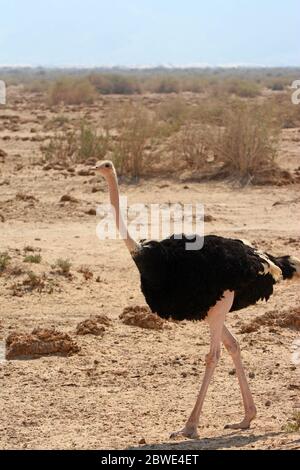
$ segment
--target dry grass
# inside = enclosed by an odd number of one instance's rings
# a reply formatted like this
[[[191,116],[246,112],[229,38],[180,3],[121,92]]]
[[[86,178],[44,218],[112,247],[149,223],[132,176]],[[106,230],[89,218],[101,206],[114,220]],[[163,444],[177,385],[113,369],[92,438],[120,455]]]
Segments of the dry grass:
[[[58,269],[59,274],[68,277],[70,276],[70,270],[72,266],[72,263],[67,259],[58,258],[60,259],[56,260],[55,265],[52,267]]]
[[[129,106],[116,110],[113,123],[110,124],[117,131],[117,138],[111,138],[111,144],[112,158],[120,175],[128,175],[136,179],[147,172],[151,167],[151,161],[147,156],[147,150],[150,146],[151,140],[155,138],[157,130],[154,118],[151,112],[141,106]]]
[[[35,254],[37,255],[28,255],[24,258],[24,262],[26,263],[30,263],[37,264],[41,263],[42,258],[40,254]]]
[[[210,153],[207,145],[206,132],[204,127],[195,123],[189,123],[180,130],[172,140],[170,146],[173,158],[173,164],[177,166],[175,167],[183,170],[189,167],[190,171],[194,169],[204,171],[210,160]]]
[[[75,105],[84,104],[88,105],[93,103],[95,98],[95,90],[93,86],[88,79],[79,79],[70,77],[66,77],[55,82],[50,88],[48,94],[48,101],[50,105],[57,105],[63,103],[66,105]]]
[[[233,111],[227,113],[226,128],[219,128],[216,132],[211,132],[209,140],[211,148],[215,156],[217,162],[221,162],[220,176],[239,182],[244,185],[251,182],[256,183],[261,183],[276,175],[279,171],[276,160],[278,150],[279,128],[274,122],[271,115],[262,107],[254,107],[247,105],[241,105]]]
[[[300,431],[300,412],[295,412],[292,417],[290,421],[288,422],[286,426],[282,427],[284,431],[289,433],[298,432]]]
[[[7,252],[1,252],[0,255],[0,275],[6,270],[10,262],[11,258],[8,254]]]
[[[104,158],[109,148],[110,140],[108,134],[104,132],[98,133],[95,128],[83,121],[81,121],[79,130],[72,130],[65,132],[56,132],[47,145],[41,147],[43,154],[44,162],[48,163],[57,164],[66,167],[75,163],[85,163],[88,159],[99,160]]]

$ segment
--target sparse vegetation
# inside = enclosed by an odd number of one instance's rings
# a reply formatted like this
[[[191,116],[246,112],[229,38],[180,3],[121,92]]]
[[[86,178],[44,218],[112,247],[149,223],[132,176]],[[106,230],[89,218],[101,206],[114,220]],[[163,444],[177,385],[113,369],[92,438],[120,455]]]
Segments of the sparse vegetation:
[[[27,278],[23,281],[23,285],[27,287],[30,291],[35,290],[41,292],[45,285],[46,276],[44,275],[38,275],[35,273],[31,271],[30,270],[27,274]]]
[[[93,273],[89,267],[84,265],[78,269],[79,274],[80,273],[83,274],[84,279],[87,281],[93,278]]]
[[[118,134],[116,138],[112,140],[111,148],[112,152],[112,158],[120,175],[128,175],[134,178],[138,178],[147,171],[150,165],[146,153],[146,148],[150,143],[151,139],[154,139],[156,135],[156,127],[154,117],[148,110],[142,107],[133,107],[129,106],[117,111],[115,114],[114,128],[116,129]]]
[[[283,430],[288,433],[299,432],[300,430],[300,412],[295,412],[292,417],[290,421],[283,427]]]
[[[233,94],[239,97],[244,98],[254,98],[260,95],[261,94],[261,90],[260,86],[256,83],[251,81],[241,80],[234,80],[227,83],[226,82],[224,88],[228,93]]]
[[[65,259],[59,258],[55,263],[53,267],[53,268],[57,268],[60,274],[66,276],[67,278],[70,274],[70,270],[72,266],[72,263],[67,259]]]
[[[62,103],[66,105],[77,105],[84,104],[88,105],[93,103],[95,98],[95,90],[93,86],[89,80],[85,78],[82,79],[69,77],[65,77],[55,82],[50,88],[48,95],[48,100],[50,105],[57,105]]]
[[[26,263],[30,263],[37,264],[41,263],[42,258],[40,254],[37,254],[33,255],[29,255],[24,258],[24,262]]]
[[[262,108],[241,105],[233,111],[228,112],[226,122],[226,127],[211,132],[207,141],[217,161],[222,165],[219,174],[230,179],[239,181],[243,184],[247,184],[252,181],[257,183],[265,181],[278,170],[276,159],[278,148],[279,129],[269,113]]]
[[[89,158],[98,159],[103,159],[107,152],[109,147],[109,135],[104,131],[98,134],[96,129],[95,129],[83,121],[82,121],[80,125],[79,131],[73,130],[64,133],[58,132],[53,136],[48,144],[42,147],[44,162],[55,164],[58,164],[65,167],[75,163],[85,163]]]
[[[209,161],[209,151],[207,146],[205,129],[197,124],[188,124],[182,128],[171,142],[171,149],[173,157],[173,164],[182,169],[187,169],[185,168],[193,169],[204,170]]]
[[[5,271],[10,262],[11,258],[8,254],[7,252],[1,252],[0,255],[0,275]]]

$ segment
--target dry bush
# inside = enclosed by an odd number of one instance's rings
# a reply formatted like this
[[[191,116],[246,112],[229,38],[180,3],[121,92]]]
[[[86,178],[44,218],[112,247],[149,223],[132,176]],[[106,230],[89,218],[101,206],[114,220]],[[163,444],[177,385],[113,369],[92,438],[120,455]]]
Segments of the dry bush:
[[[115,110],[115,115],[109,125],[111,129],[116,130],[117,137],[111,137],[111,144],[112,158],[119,174],[129,176],[136,179],[145,174],[151,165],[151,163],[147,158],[146,151],[152,140],[155,138],[157,130],[153,114],[141,106],[126,106]]]
[[[89,266],[84,265],[80,267],[77,272],[83,274],[84,279],[87,281],[93,278],[94,274],[89,267]]]
[[[57,133],[51,138],[49,143],[41,147],[42,152],[43,156],[43,162],[46,163],[58,164],[62,166],[68,166],[76,160],[76,155],[78,150],[77,141],[77,136],[75,131],[70,131],[63,133]]]
[[[98,134],[97,130],[83,121],[80,126],[80,129],[77,133],[75,130],[64,132],[65,133],[58,132],[51,138],[49,143],[41,148],[43,155],[44,162],[56,164],[59,164],[66,167],[75,163],[84,163],[91,158],[99,160],[104,158],[109,148],[109,144],[110,140],[108,134],[104,132]]]
[[[240,105],[240,107],[227,113],[226,127],[215,132],[211,132],[208,141],[215,157],[217,162],[221,163],[221,169],[218,175],[238,181],[242,184],[248,184],[249,182],[260,183],[276,178],[280,172],[276,162],[278,147],[279,130],[273,119],[271,114],[263,108],[252,107],[248,105]]]
[[[58,259],[57,259],[53,267],[54,269],[56,268],[58,269],[58,273],[64,276],[69,277],[70,277],[70,270],[72,266],[72,264],[68,259],[64,259],[60,258]]]
[[[269,104],[272,109],[274,115],[280,123],[282,128],[295,128],[300,127],[300,106],[292,104],[290,93],[281,93],[276,95],[269,99]]]
[[[26,263],[30,263],[37,264],[41,263],[42,259],[41,255],[40,254],[36,254],[34,255],[27,255],[24,259],[23,261]]]
[[[221,90],[230,94],[233,94],[241,98],[255,98],[261,94],[261,88],[255,81],[245,80],[235,80],[229,81],[230,80],[223,82],[225,83],[220,85]]]
[[[294,412],[294,413],[291,419],[283,428],[284,431],[290,433],[299,432],[300,430],[300,412]]]
[[[113,94],[130,95],[140,93],[140,85],[136,77],[130,77],[125,75],[117,74],[93,74],[89,76],[89,80],[96,90],[101,94]]]
[[[82,163],[83,163],[90,158],[93,158],[99,160],[104,158],[109,148],[109,137],[106,132],[98,134],[96,129],[95,129],[83,122],[80,128],[80,132],[78,138],[78,150],[76,154],[76,161]]]
[[[184,99],[178,96],[178,97],[168,99],[161,104],[159,106],[156,110],[157,117],[161,121],[166,125],[164,130],[165,135],[169,135],[173,133],[178,131],[183,124],[190,118],[191,114],[191,108]]]
[[[0,255],[0,275],[6,270],[11,260],[11,258],[8,254],[7,252],[1,252]]]
[[[50,85],[49,80],[41,79],[37,79],[30,81],[24,85],[24,90],[25,92],[36,93],[45,93],[49,91],[49,87]]]
[[[174,167],[177,169],[184,169],[189,168],[190,170],[199,169],[204,170],[210,161],[210,153],[206,140],[206,130],[197,123],[189,123],[181,129],[171,141],[169,147],[172,153]]]
[[[177,77],[169,75],[164,75],[160,76],[155,76],[148,79],[145,86],[147,90],[153,93],[163,94],[178,93],[180,92],[180,81]]]
[[[84,78],[83,79],[68,77],[60,79],[53,83],[49,90],[48,96],[48,100],[50,105],[57,105],[61,103],[68,105],[91,104],[94,102],[95,96],[95,89],[88,79]]]

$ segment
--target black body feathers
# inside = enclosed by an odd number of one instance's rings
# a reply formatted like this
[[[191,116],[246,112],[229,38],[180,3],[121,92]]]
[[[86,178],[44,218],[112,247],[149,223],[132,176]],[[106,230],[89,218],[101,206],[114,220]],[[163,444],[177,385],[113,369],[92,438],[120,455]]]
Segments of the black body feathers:
[[[212,235],[204,237],[204,244],[202,249],[193,251],[186,249],[186,243],[190,243],[191,239],[184,236],[180,239],[173,236],[161,241],[149,241],[141,243],[141,248],[133,257],[141,276],[141,288],[147,302],[152,311],[164,318],[172,317],[177,320],[205,318],[209,309],[216,304],[226,290],[235,291],[235,299],[231,310],[237,310],[256,303],[260,299],[268,300],[273,292],[273,286],[276,281],[268,262],[270,260],[289,274],[293,268],[289,266],[288,261],[277,263],[276,258],[258,253],[254,248],[245,244],[241,240],[230,239]]]

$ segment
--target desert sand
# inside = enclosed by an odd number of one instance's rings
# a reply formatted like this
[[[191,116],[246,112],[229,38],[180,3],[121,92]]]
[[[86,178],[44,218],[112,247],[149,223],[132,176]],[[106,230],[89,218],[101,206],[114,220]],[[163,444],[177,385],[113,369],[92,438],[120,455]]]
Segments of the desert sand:
[[[227,325],[239,340],[245,365],[258,410],[258,416],[248,431],[224,430],[225,424],[239,421],[243,415],[240,391],[230,358],[224,349],[206,399],[199,429],[200,439],[169,441],[169,435],[182,427],[191,410],[201,382],[209,340],[206,323],[169,323],[168,328],[153,330],[123,323],[119,317],[127,306],[146,305],[139,288],[139,275],[122,241],[100,241],[96,236],[97,216],[92,214],[97,204],[108,200],[104,182],[95,175],[79,175],[80,166],[75,168],[73,173],[60,169],[46,169],[34,163],[40,154],[40,145],[49,133],[42,124],[54,116],[47,107],[13,90],[11,104],[1,111],[0,130],[0,149],[6,153],[0,166],[0,252],[7,252],[11,259],[10,266],[17,266],[45,277],[39,289],[28,290],[23,282],[25,274],[13,270],[0,276],[1,301],[0,314],[0,336],[2,353],[5,340],[12,332],[29,333],[36,328],[56,329],[69,335],[78,344],[79,352],[69,356],[52,356],[23,360],[5,361],[3,355],[0,364],[0,449],[193,449],[300,449],[300,433],[286,431],[294,412],[300,411],[300,366],[291,363],[292,345],[300,334],[293,326],[261,325],[253,332],[241,333],[255,318],[274,311],[279,317],[299,309],[299,283],[283,282],[276,286],[275,292],[270,301],[227,316]],[[203,203],[209,216],[204,232],[246,239],[274,255],[288,254],[300,256],[300,210],[299,183],[281,186],[235,187],[224,182],[197,183],[156,177],[142,180],[135,184],[121,184],[121,193],[128,195],[129,202],[158,203]],[[300,166],[300,129],[283,130],[279,162],[281,167],[293,171]],[[104,315],[110,319],[98,335],[76,335],[77,324],[97,315]],[[69,259],[72,264],[68,277],[58,273],[52,267],[58,258]],[[81,107],[76,110],[65,108],[63,113],[77,119],[88,111]],[[41,262],[36,264],[23,263],[27,254],[41,254]],[[88,112],[96,117],[103,112],[101,103]],[[82,266],[88,267],[92,277],[79,272]],[[74,201],[60,201],[65,194],[72,194]]]

